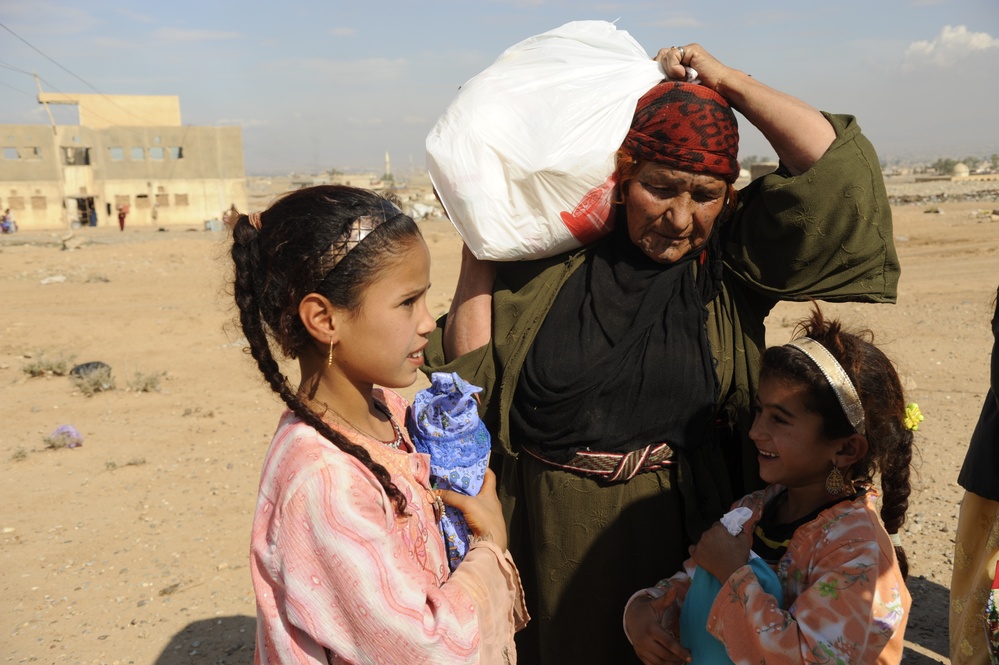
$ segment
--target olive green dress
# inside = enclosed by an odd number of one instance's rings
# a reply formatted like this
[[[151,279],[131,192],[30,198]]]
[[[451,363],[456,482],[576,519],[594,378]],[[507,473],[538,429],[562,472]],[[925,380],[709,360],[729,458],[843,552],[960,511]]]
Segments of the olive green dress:
[[[443,317],[426,353],[426,371],[453,371],[482,388],[482,415],[492,434],[500,494],[510,530],[510,550],[522,574],[533,623],[517,638],[520,663],[621,663],[638,661],[622,630],[622,612],[629,595],[680,569],[689,545],[739,496],[759,486],[755,448],[748,439],[760,354],[765,342],[764,319],[777,301],[817,299],[829,301],[894,302],[900,270],[892,239],[891,215],[878,158],[852,116],[826,115],[838,135],[826,154],[804,174],[792,177],[781,170],[755,180],[740,192],[734,216],[720,229],[724,268],[719,295],[705,304],[707,327],[720,389],[715,430],[702,442],[676,454],[676,464],[616,484],[555,468],[523,452],[511,437],[509,413],[521,368],[530,345],[566,278],[592,254],[591,247],[548,259],[497,264],[491,343],[450,362],[445,362],[442,344]],[[648,404],[648,408],[669,408],[668,404]]]

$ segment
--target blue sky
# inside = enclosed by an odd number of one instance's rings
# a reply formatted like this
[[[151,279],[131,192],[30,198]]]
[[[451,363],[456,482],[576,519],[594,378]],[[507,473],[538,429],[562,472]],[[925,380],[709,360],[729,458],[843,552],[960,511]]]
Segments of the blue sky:
[[[395,172],[424,167],[424,138],[464,82],[490,65],[505,48],[574,19],[615,20],[652,55],[662,46],[698,42],[723,62],[827,111],[853,113],[884,159],[986,156],[999,151],[999,2],[995,0],[879,0],[823,2],[773,0],[767,3],[719,0],[711,2],[588,2],[581,0],[261,1],[176,0],[169,2],[2,0],[0,8],[0,74],[0,123],[48,123],[29,72],[37,72],[46,91],[179,95],[184,125],[242,125],[248,174],[341,168],[381,169],[388,150]],[[763,137],[743,123],[741,155],[773,156]],[[75,116],[63,115],[59,122],[75,122]]]

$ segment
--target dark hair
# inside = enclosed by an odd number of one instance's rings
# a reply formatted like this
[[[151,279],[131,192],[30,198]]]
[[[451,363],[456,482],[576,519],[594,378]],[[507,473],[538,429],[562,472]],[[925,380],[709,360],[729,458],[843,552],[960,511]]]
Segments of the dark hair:
[[[874,475],[879,473],[883,492],[881,516],[888,534],[896,534],[904,523],[910,492],[910,470],[913,453],[913,432],[905,427],[906,404],[900,379],[892,361],[873,344],[873,333],[868,330],[847,333],[838,321],[826,321],[816,305],[810,318],[799,323],[795,331],[819,342],[832,354],[847,373],[857,390],[864,409],[866,438],[868,442],[868,454],[851,467],[848,476],[857,483],[872,485]],[[829,438],[842,438],[855,432],[828,381],[813,361],[795,347],[775,345],[763,353],[760,377],[787,380],[806,386],[806,407],[818,413],[823,419],[823,434]],[[904,550],[896,545],[895,550],[903,577],[907,577],[908,563]]]
[[[392,481],[387,469],[373,460],[365,448],[353,443],[331,427],[299,397],[280,370],[268,340],[272,337],[286,358],[297,358],[313,340],[299,317],[298,306],[308,293],[319,293],[335,306],[355,313],[361,308],[363,293],[385,267],[387,262],[408,249],[422,235],[413,219],[386,205],[387,200],[372,192],[351,187],[327,185],[297,190],[280,198],[259,215],[259,230],[246,214],[237,216],[233,225],[232,259],[235,267],[234,292],[241,327],[248,342],[250,352],[269,385],[301,420],[308,424],[343,451],[358,459],[374,474],[401,515],[406,510],[406,499]],[[330,269],[330,253],[342,247],[348,239],[352,222],[362,216],[384,214],[387,218]]]

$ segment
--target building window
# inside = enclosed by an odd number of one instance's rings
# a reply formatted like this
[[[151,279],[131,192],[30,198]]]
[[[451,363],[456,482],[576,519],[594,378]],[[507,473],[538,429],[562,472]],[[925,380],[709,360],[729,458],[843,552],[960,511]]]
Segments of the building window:
[[[31,210],[44,210],[47,208],[47,204],[46,197],[42,196],[31,196],[30,199]]]
[[[7,208],[8,207],[12,210],[24,210],[25,206],[24,197],[20,196],[9,196]]]
[[[71,166],[90,165],[89,151],[90,149],[85,147],[80,148],[69,146],[67,147],[63,147],[63,153],[64,165]]]
[[[169,194],[157,194],[155,197],[155,202],[157,206],[165,207],[169,207]]]
[[[188,199],[188,194],[174,194],[174,202],[175,206],[189,206]]]
[[[140,147],[132,147],[130,151],[130,159],[133,161],[143,161],[145,158],[145,153],[144,148]]]
[[[20,155],[17,148],[11,147],[3,147],[3,156],[5,160],[16,160],[20,159]]]
[[[179,146],[174,146],[168,148],[170,159],[183,159],[184,156],[183,151],[183,147]]]
[[[111,161],[124,161],[125,154],[123,147],[109,147],[109,153]]]
[[[150,200],[148,195],[144,194],[140,194],[136,196],[136,200],[135,204],[137,209],[150,209]]]
[[[115,195],[114,200],[114,204],[116,209],[130,205],[130,197],[127,195]]]
[[[164,158],[164,148],[157,146],[149,148],[149,159],[157,161],[162,161]]]

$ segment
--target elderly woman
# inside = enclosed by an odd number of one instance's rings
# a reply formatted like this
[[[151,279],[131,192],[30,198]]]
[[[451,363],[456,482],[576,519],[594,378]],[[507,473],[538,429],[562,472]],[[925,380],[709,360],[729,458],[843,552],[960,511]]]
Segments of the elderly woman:
[[[618,157],[619,202],[614,232],[591,246],[552,259],[496,264],[475,260],[466,249],[453,304],[425,357],[433,371],[453,371],[483,387],[483,416],[493,433],[512,550],[521,567],[533,622],[518,645],[521,663],[628,663],[636,658],[621,628],[621,612],[632,590],[655,583],[659,570],[682,565],[689,544],[727,508],[733,498],[757,486],[756,451],[747,436],[766,315],[779,300],[894,302],[899,267],[892,243],[891,217],[877,156],[852,117],[825,114],[717,61],[698,44],[660,51],[658,56],[671,79],[683,79],[686,65],[698,71],[701,85],[666,80],[642,97]],[[736,192],[738,136],[734,107],[765,135],[780,158],[779,169]]]

